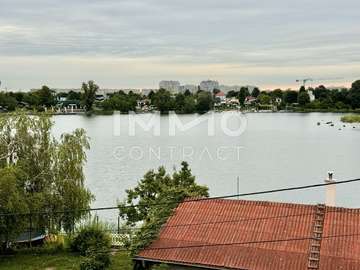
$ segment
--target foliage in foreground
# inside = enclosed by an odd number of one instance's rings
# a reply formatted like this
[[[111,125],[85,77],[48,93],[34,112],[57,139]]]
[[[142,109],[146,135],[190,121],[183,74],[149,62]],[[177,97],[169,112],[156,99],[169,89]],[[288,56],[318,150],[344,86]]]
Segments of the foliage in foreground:
[[[347,123],[360,123],[360,115],[348,115],[341,117],[341,121]]]
[[[83,226],[79,229],[70,246],[71,250],[79,253],[83,256],[85,256],[80,265],[80,270],[99,270],[106,269],[110,264],[110,254],[111,240],[109,236],[106,232],[105,226],[100,223],[97,223],[95,220]]]
[[[127,200],[119,205],[120,214],[122,218],[126,219],[127,224],[134,227],[140,223],[142,227],[135,232],[129,243],[129,248],[133,254],[150,244],[157,236],[161,228],[178,204],[186,198],[193,197],[205,197],[209,196],[207,187],[199,185],[196,182],[187,163],[182,161],[182,166],[180,170],[175,172],[171,175],[167,174],[165,168],[161,167],[156,171],[151,170],[145,174],[143,178],[134,189],[127,190]]]
[[[80,227],[76,234],[71,242],[70,247],[73,252],[77,252],[84,256],[85,256],[89,249],[103,248],[110,249],[111,245],[111,240],[109,236],[106,232],[106,228],[103,224],[99,223],[94,220],[87,224]]]
[[[19,253],[12,256],[4,257],[0,257],[0,269],[3,270],[44,270],[48,269],[61,270],[70,270],[79,269],[82,257],[76,254],[72,253],[59,252],[55,254],[37,253],[29,253],[25,254]],[[119,251],[111,257],[111,264],[108,270],[132,270],[133,268],[131,258],[128,253]]]
[[[86,161],[85,149],[89,149],[89,142],[84,130],[78,129],[69,134],[62,134],[59,140],[55,139],[51,134],[52,122],[49,116],[43,115],[30,116],[22,112],[18,112],[0,117],[0,192],[1,196],[0,213],[11,214],[0,217],[0,237],[5,238],[7,242],[15,238],[19,232],[26,230],[31,226],[33,230],[43,230],[48,229],[51,233],[63,229],[71,231],[75,223],[87,214],[83,211],[75,211],[79,209],[88,209],[93,197],[89,190],[85,188],[83,166]],[[63,211],[69,209],[75,210],[70,212]],[[25,215],[13,215],[12,214],[27,214]]]

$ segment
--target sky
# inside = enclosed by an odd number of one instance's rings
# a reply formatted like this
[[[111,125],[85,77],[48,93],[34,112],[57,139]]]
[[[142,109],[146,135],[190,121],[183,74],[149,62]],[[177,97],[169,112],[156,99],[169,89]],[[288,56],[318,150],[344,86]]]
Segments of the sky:
[[[353,80],[360,79],[360,0],[354,0],[205,0],[19,0],[0,0],[0,88],[17,89],[37,88],[44,84],[56,88],[80,87],[82,81],[93,80],[103,88],[156,88],[160,80],[178,80],[183,84],[198,84],[201,80],[212,79],[218,80],[221,84],[256,85],[263,89],[297,87],[296,79],[315,78],[313,85],[324,84],[330,86],[349,86]]]

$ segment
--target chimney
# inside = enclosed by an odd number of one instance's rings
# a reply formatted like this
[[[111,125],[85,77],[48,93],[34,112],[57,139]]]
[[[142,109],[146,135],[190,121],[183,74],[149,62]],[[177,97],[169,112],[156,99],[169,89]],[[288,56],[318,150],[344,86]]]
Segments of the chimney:
[[[331,206],[335,207],[336,205],[336,185],[327,185],[326,188],[326,197],[325,202],[326,206]],[[333,172],[328,172],[328,177],[325,181],[325,183],[333,183],[337,182],[333,179]]]

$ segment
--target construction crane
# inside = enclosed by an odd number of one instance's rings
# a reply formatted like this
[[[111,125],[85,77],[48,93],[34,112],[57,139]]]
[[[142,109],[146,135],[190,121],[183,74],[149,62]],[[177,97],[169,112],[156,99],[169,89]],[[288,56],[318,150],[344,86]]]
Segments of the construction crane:
[[[296,79],[296,82],[302,82],[302,85],[305,89],[306,87],[306,83],[310,81],[331,81],[344,79],[345,78],[338,77],[336,78],[315,78],[317,79],[312,78]]]
[[[306,78],[304,79],[297,79],[296,82],[302,82],[302,86],[305,88],[307,82],[309,81],[313,81],[313,79],[311,78]]]

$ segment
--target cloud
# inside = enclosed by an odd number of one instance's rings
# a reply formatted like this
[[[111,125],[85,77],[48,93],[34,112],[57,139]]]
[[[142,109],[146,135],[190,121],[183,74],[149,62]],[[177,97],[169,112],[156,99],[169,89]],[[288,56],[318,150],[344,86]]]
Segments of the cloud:
[[[105,0],[101,1],[89,0],[19,0],[7,1],[1,0],[0,19],[0,60],[8,57],[37,60],[52,58],[58,60],[62,58],[71,59],[112,59],[115,64],[118,59],[133,59],[142,63],[147,63],[148,59],[160,59],[162,64],[156,67],[160,76],[168,76],[165,69],[168,65],[181,67],[185,66],[208,67],[214,65],[226,66],[228,71],[235,66],[247,67],[254,72],[254,84],[261,82],[256,76],[262,76],[259,69],[268,68],[273,70],[274,76],[280,83],[287,80],[278,76],[276,69],[283,68],[291,70],[295,68],[304,69],[308,66],[338,66],[340,70],[346,70],[345,66],[350,64],[356,66],[360,61],[360,32],[358,11],[360,7],[360,2],[356,0],[330,1],[320,0],[316,1],[302,0],[289,1],[281,0],[268,1],[232,0],[217,1],[213,0],[120,0]],[[138,79],[133,75],[121,85],[154,85],[152,80]],[[16,70],[16,61],[7,63]],[[54,80],[59,84],[66,85],[64,81]],[[228,78],[225,73],[219,80]],[[187,78],[191,80],[195,77],[190,74]],[[81,71],[73,71],[80,77]],[[138,77],[147,77],[142,72]],[[177,74],[173,73],[173,78],[177,79]],[[209,72],[204,68],[202,74]],[[257,66],[258,72],[253,71]]]

